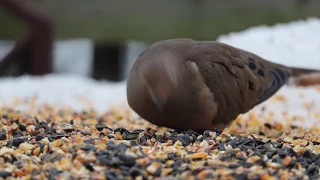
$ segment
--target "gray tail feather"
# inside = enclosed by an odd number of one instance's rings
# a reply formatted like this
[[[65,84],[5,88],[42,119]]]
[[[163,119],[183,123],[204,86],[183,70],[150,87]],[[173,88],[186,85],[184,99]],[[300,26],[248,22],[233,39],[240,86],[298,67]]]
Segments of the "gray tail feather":
[[[303,86],[316,85],[320,84],[320,70],[309,69],[301,68],[291,68],[292,72],[291,77],[288,82],[288,85],[299,86]]]
[[[320,70],[311,69],[303,68],[296,68],[292,67],[291,70],[292,68],[292,77],[299,77],[299,76],[311,74],[316,73],[320,73]]]

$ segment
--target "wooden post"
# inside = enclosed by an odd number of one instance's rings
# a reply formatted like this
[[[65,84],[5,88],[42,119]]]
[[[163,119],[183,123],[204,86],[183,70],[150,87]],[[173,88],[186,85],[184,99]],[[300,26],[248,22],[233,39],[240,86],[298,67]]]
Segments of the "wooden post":
[[[16,43],[13,49],[0,63],[0,67],[4,68],[19,55],[27,51],[31,52],[28,61],[29,73],[33,75],[43,75],[52,72],[52,47],[53,41],[52,22],[51,18],[44,13],[40,8],[34,6],[26,1],[10,0],[0,0],[0,6],[6,9],[10,13],[16,16],[20,20],[27,25],[27,31]]]

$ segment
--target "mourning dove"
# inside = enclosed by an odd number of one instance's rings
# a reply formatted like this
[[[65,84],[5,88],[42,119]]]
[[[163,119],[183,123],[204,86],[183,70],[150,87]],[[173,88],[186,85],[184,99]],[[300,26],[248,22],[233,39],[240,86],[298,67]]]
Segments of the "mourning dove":
[[[263,102],[269,98],[275,93],[288,81],[289,77],[313,71],[314,70],[297,69],[270,62],[252,53],[223,43],[212,41],[197,41],[189,39],[171,39],[157,42],[148,47],[138,56],[130,70],[127,81],[127,98],[129,106],[140,116],[144,119],[156,125],[181,130],[204,130],[223,129],[231,124],[231,123],[238,115],[246,113],[255,106]]]

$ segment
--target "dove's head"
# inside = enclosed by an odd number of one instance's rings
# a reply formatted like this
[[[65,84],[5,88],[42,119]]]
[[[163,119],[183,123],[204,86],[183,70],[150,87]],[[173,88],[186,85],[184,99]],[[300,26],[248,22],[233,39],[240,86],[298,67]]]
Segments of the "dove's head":
[[[146,49],[138,56],[133,65],[129,74],[127,82],[127,96],[128,102],[131,108],[144,119],[156,125],[177,129],[195,129],[197,130],[209,128],[208,126],[212,126],[212,121],[216,113],[217,108],[213,100],[213,96],[200,73],[200,70],[196,62],[187,59],[186,55],[190,49],[193,41],[189,40],[168,40],[161,41],[150,46]]]

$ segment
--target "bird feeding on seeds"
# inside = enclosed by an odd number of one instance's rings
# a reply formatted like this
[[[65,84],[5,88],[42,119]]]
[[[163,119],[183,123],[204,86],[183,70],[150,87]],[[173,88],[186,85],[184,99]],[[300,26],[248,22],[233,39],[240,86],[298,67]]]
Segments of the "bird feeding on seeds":
[[[195,130],[204,130],[223,129],[231,124],[238,115],[243,114],[272,96],[286,83],[290,77],[309,72],[314,72],[314,70],[309,70],[289,67],[268,61],[252,53],[223,43],[212,41],[197,41],[190,39],[170,39],[157,42],[149,46],[138,56],[130,70],[127,81],[127,98],[129,106],[140,116],[144,119],[156,125],[175,129],[186,130],[190,129]]]

